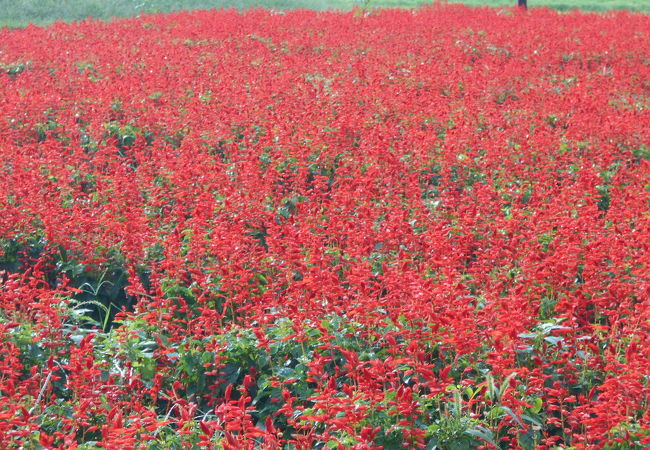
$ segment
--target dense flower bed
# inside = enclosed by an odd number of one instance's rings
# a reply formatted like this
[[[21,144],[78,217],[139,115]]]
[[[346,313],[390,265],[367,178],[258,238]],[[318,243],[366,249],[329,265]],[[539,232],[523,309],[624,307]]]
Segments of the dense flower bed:
[[[650,16],[622,13],[604,15],[468,8],[441,4],[417,10],[343,13],[236,11],[181,13],[105,23],[89,21],[0,32],[0,448],[339,448],[514,448],[639,448],[650,443],[650,286],[648,270],[650,239]]]

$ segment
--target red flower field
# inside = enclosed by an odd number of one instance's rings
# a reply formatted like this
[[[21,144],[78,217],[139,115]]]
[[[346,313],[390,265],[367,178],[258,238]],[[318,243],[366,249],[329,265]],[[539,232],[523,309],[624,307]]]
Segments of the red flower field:
[[[606,15],[489,9],[436,4],[416,10],[329,12],[215,11],[146,16],[107,23],[90,21],[0,32],[0,448],[304,449],[641,448],[650,444],[650,16],[620,12]]]

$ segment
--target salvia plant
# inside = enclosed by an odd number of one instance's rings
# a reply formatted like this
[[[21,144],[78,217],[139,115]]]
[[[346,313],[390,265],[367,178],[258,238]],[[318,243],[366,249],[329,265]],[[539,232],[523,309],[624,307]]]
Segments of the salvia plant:
[[[71,449],[367,449],[568,448],[641,449],[650,445],[650,270],[650,17],[639,13],[563,14],[544,9],[478,9],[438,3],[415,10],[357,10],[349,12],[198,11],[0,31],[0,448]]]

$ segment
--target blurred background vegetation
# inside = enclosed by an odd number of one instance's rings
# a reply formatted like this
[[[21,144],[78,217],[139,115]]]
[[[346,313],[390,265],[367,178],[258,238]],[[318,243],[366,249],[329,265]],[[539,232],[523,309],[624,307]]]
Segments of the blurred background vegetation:
[[[31,23],[38,25],[46,25],[58,20],[70,21],[85,19],[89,17],[105,19],[113,17],[128,17],[143,13],[166,12],[185,9],[189,10],[197,9],[232,8],[242,9],[258,7],[281,9],[315,9],[319,10],[336,9],[350,9],[354,7],[415,7],[432,2],[423,0],[0,0],[0,26],[21,27]],[[549,7],[561,10],[581,9],[588,11],[603,11],[625,9],[650,13],[650,0],[528,0],[529,7]],[[512,6],[516,4],[516,0],[448,0],[449,3],[463,3],[473,6]]]

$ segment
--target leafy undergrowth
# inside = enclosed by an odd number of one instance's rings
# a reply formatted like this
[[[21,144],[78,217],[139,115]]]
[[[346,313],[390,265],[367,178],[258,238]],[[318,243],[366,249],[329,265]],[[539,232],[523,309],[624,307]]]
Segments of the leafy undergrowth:
[[[637,14],[590,15],[479,9],[440,4],[420,10],[336,13],[248,11],[197,12],[0,31],[0,404],[0,448],[375,448],[642,448],[650,443],[649,383],[650,291],[648,272],[650,179],[650,17]]]

